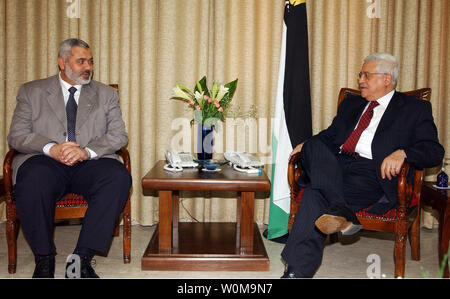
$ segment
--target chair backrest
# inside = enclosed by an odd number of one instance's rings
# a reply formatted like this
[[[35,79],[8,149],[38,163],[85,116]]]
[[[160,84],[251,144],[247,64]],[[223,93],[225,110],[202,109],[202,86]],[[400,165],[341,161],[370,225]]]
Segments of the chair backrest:
[[[409,95],[409,96],[413,96],[418,99],[427,100],[425,101],[430,101],[431,93],[431,88],[423,88],[421,89],[413,90],[404,92],[402,93]],[[359,95],[362,93],[358,90],[357,90],[349,88],[341,88],[338,99],[338,106],[342,101],[347,95],[348,94]]]

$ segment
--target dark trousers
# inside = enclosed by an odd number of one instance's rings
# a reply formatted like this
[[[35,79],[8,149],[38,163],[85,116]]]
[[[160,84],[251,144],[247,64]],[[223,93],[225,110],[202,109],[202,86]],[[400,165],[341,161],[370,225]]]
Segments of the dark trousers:
[[[56,201],[69,192],[80,194],[86,198],[88,205],[77,245],[78,248],[88,248],[95,251],[106,253],[110,245],[114,228],[128,198],[131,182],[131,176],[121,162],[108,158],[80,162],[70,167],[44,155],[38,155],[30,158],[23,163],[18,170],[16,183],[14,187],[14,197],[16,201],[16,207],[23,231],[35,255],[45,255],[54,254],[56,250],[53,239],[53,230]]]
[[[324,245],[327,236],[319,231],[315,226],[315,221],[329,210],[337,206],[343,206],[354,212],[367,207],[375,203],[383,197],[383,192],[376,176],[376,170],[373,164],[372,160],[359,157],[355,158],[344,154],[334,155],[319,138],[313,137],[305,143],[302,149],[301,163],[306,175],[302,179],[301,183],[305,188],[299,208],[290,235],[281,255],[286,262],[302,275],[306,277],[312,277],[322,261]]]

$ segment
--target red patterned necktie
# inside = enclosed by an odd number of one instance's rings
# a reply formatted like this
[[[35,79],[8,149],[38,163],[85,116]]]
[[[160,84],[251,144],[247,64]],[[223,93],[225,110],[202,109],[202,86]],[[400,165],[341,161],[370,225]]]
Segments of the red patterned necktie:
[[[343,152],[350,155],[355,156],[355,151],[356,145],[363,131],[366,129],[370,122],[373,116],[373,109],[380,104],[376,101],[371,101],[373,102],[370,102],[369,106],[362,116],[357,126],[350,135],[343,145],[341,149],[342,151]]]

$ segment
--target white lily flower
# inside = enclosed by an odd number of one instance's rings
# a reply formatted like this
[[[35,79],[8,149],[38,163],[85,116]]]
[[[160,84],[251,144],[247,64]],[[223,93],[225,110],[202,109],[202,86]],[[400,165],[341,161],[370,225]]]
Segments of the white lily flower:
[[[216,98],[218,102],[219,101],[220,101],[228,91],[230,89],[228,88],[223,85],[221,85],[219,89],[219,91]]]
[[[187,93],[185,92],[184,92],[178,85],[173,88],[173,94],[175,97],[182,98],[188,100],[190,100],[191,99]]]
[[[197,101],[198,101],[204,98],[203,97],[204,92],[201,93],[197,91],[196,90],[194,96]]]

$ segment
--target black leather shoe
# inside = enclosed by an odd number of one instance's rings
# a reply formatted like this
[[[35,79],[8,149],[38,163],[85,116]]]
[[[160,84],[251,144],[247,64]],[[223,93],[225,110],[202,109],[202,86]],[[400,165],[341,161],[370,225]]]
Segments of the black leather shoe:
[[[316,226],[322,233],[327,234],[332,234],[340,231],[344,235],[352,235],[358,232],[362,227],[355,214],[346,208],[344,207],[338,207],[331,210],[324,214],[315,221]]]
[[[36,265],[32,278],[54,278],[55,266],[55,257],[53,256],[54,257],[45,258],[41,259],[36,262]]]
[[[287,266],[287,267],[282,277],[281,275],[282,280],[283,279],[288,279],[301,278],[305,278],[297,273],[291,266]]]
[[[99,278],[99,277],[96,273],[92,267],[92,261],[94,260],[83,259],[82,257],[81,262],[81,278]]]
[[[72,261],[67,263],[66,266],[66,271],[65,278],[69,278],[68,272],[70,272],[70,278],[99,278],[99,277],[96,273],[92,267],[91,260],[86,258],[81,257],[80,259],[80,263],[79,267],[80,267],[79,273],[77,273],[76,265],[72,264],[78,262],[76,261]]]

